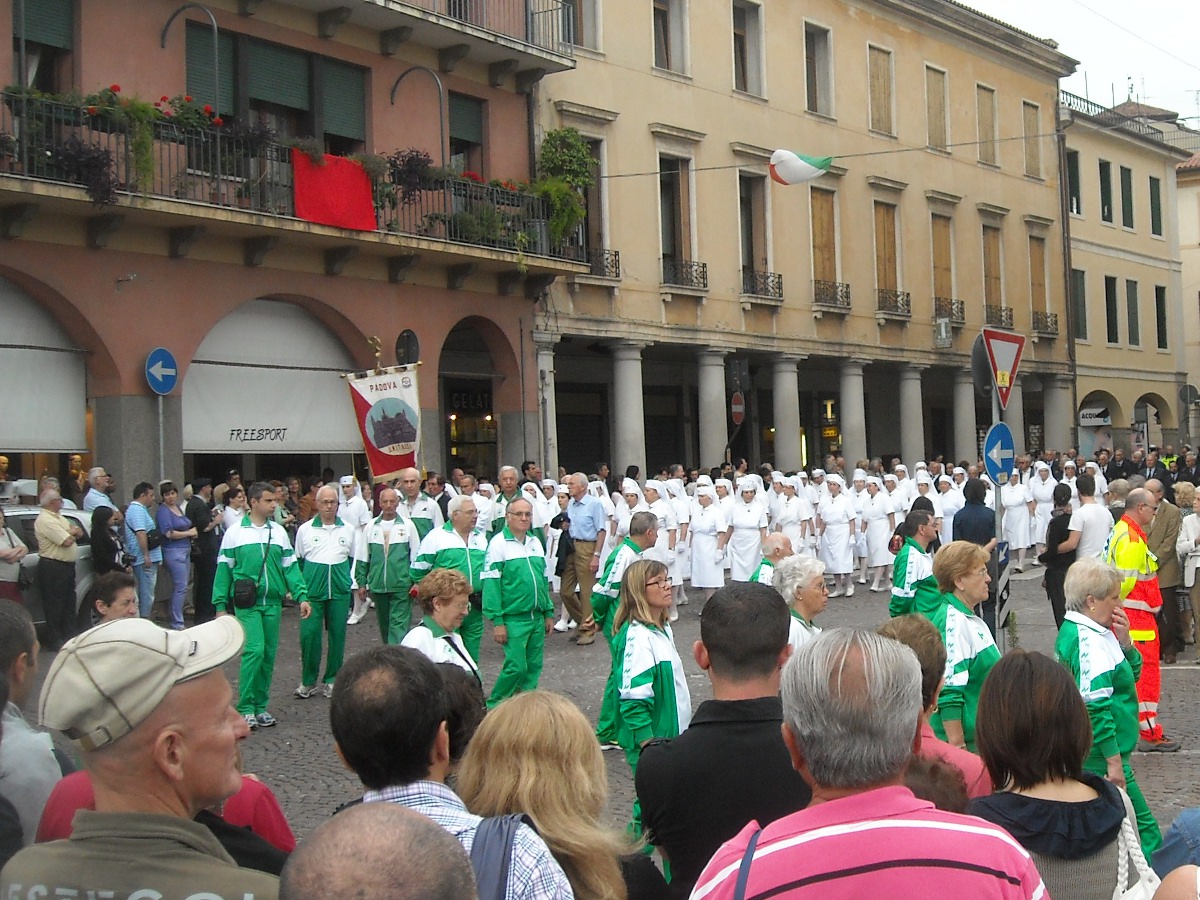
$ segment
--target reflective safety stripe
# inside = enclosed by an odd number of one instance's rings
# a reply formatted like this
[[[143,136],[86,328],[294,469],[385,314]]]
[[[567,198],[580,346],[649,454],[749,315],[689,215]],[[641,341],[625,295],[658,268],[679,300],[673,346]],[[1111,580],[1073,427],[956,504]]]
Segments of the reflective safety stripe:
[[[1129,634],[1132,640],[1136,642],[1152,642],[1155,637],[1155,632],[1152,630],[1130,630]]]

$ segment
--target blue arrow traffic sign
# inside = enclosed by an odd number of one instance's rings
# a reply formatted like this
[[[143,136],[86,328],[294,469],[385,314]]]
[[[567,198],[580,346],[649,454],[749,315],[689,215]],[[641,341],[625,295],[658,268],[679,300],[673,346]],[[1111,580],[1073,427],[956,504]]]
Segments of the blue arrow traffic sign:
[[[148,355],[145,366],[145,372],[148,385],[156,394],[163,395],[171,393],[178,383],[178,366],[175,358],[170,351],[165,348],[160,347],[155,349]]]
[[[984,463],[988,475],[998,487],[1006,483],[1015,464],[1015,442],[1009,426],[1003,423],[997,423],[990,428],[986,435],[984,443]]]

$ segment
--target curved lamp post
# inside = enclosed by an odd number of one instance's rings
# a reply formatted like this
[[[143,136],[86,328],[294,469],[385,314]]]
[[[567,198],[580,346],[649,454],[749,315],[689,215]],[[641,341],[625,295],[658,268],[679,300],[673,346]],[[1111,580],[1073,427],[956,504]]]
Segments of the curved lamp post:
[[[202,11],[208,18],[211,25],[213,45],[212,53],[214,93],[214,106],[219,116],[220,94],[220,80],[218,26],[213,12],[207,7],[199,3],[189,2],[181,5],[170,16],[163,27],[160,39],[160,47],[165,49],[169,30],[172,24],[181,13],[191,9]],[[220,149],[220,131],[218,127],[214,132],[214,169],[216,196],[220,197],[221,164]]]
[[[446,167],[446,134],[445,111],[445,92],[443,82],[435,71],[425,65],[415,65],[406,70],[399,75],[391,88],[390,99],[391,105],[395,105],[395,99],[397,90],[401,83],[409,74],[418,71],[428,74],[435,82],[438,90],[439,100],[439,117],[440,155],[442,168]]]

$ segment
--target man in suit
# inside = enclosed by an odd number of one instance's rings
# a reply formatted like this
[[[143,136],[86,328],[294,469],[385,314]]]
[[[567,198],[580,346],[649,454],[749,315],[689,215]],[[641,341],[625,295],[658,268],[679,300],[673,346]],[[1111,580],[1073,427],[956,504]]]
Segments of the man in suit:
[[[1152,447],[1140,464],[1136,474],[1142,475],[1148,481],[1155,479],[1159,480],[1165,485],[1169,484],[1170,478],[1167,468],[1159,460],[1159,454],[1157,449]]]
[[[1183,456],[1183,463],[1179,468],[1176,483],[1181,482],[1186,482],[1196,485],[1200,485],[1200,465],[1197,464],[1197,456],[1195,452],[1191,451],[1187,451]]]
[[[1115,480],[1125,478],[1134,473],[1130,461],[1126,457],[1123,448],[1117,448],[1113,453],[1111,460],[1107,464],[1101,463],[1105,477],[1110,483]]]
[[[1165,496],[1165,487],[1163,482],[1156,478],[1146,481],[1145,490],[1151,493],[1157,505],[1157,510],[1147,533],[1147,544],[1158,560],[1158,582],[1163,604],[1159,618],[1160,646],[1161,659],[1167,664],[1174,664],[1183,647],[1177,591],[1182,581],[1182,573],[1176,546],[1182,522],[1182,513]]]

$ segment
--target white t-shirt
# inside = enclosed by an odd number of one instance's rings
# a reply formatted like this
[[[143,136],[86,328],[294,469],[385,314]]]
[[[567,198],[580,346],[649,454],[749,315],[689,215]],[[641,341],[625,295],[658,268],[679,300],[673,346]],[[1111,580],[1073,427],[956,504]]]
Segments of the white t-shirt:
[[[1080,508],[1071,514],[1068,530],[1081,532],[1079,544],[1077,548],[1077,558],[1100,558],[1103,552],[1114,523],[1112,515],[1107,508],[1095,503],[1082,503]]]

